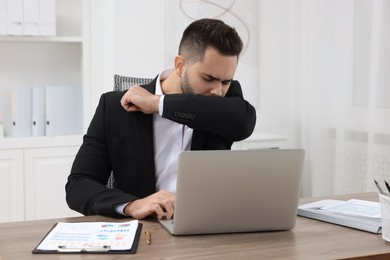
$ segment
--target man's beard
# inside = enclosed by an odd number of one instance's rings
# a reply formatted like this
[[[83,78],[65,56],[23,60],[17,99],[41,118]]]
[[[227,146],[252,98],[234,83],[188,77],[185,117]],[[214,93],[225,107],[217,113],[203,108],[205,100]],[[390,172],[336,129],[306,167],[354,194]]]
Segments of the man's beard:
[[[183,76],[180,81],[180,86],[183,94],[194,94],[193,88],[190,86],[188,78],[188,74],[187,71],[185,71]]]

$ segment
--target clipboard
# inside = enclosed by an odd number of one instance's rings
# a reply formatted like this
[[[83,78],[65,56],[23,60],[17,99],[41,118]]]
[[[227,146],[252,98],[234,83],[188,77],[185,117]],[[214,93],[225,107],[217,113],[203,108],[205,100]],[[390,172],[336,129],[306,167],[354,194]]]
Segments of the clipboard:
[[[75,248],[63,246],[59,246],[58,250],[44,250],[38,249],[39,246],[45,239],[54,229],[58,224],[57,222],[47,233],[43,238],[32,251],[33,254],[136,254],[142,230],[142,223],[138,223],[132,246],[129,250],[111,250],[110,246],[94,246],[78,248]]]

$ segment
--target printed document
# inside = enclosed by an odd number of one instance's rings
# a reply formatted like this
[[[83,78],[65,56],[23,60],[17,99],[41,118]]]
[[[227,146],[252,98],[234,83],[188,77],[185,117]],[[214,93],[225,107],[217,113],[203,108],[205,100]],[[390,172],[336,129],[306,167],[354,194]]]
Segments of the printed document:
[[[338,200],[326,199],[315,202],[306,204],[299,206],[299,209],[308,209],[315,208],[321,211],[331,212],[340,214],[357,216],[373,218],[381,218],[381,211],[379,202],[375,202],[363,200],[353,199],[346,201]]]
[[[111,250],[128,250],[132,248],[138,226],[138,220],[132,220],[134,221],[115,223],[117,222],[95,222],[69,223],[59,222],[49,233],[40,244],[37,248],[39,250],[57,250],[61,247],[72,248],[89,248],[109,246]]]
[[[323,210],[329,211],[341,214],[351,215],[358,216],[373,218],[381,218],[381,213],[380,204],[377,202],[368,201],[355,199],[352,199],[347,201],[332,205],[327,206],[320,208]]]

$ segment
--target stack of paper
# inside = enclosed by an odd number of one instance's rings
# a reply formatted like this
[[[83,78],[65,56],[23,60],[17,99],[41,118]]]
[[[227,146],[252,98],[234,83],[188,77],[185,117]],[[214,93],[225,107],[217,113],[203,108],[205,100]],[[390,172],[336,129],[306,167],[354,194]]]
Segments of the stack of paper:
[[[298,215],[340,225],[349,227],[374,233],[381,233],[381,213],[380,204],[376,202],[362,200],[352,199],[347,201],[335,200],[323,200],[312,203],[302,205],[298,207]]]

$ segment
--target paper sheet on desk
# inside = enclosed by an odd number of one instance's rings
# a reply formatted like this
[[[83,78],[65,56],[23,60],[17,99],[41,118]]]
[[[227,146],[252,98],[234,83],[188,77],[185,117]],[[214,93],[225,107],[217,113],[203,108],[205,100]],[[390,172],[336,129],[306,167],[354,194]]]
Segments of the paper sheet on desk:
[[[332,205],[321,207],[321,210],[331,211],[336,213],[349,215],[366,217],[373,218],[381,218],[381,213],[380,204],[377,202],[368,201],[355,199],[350,199],[352,200],[345,201]]]
[[[316,202],[302,205],[298,207],[298,216],[301,216],[339,225],[378,234],[382,232],[381,226],[380,209],[379,203],[375,202],[356,200],[343,201],[339,200],[321,200]]]
[[[346,201],[338,200],[329,199],[326,199],[322,200],[306,204],[300,205],[298,208],[302,209],[317,208],[319,209],[324,207],[327,206],[331,206],[339,204],[344,202]]]
[[[67,223],[59,222],[50,232],[39,245],[36,249],[43,250],[57,250],[59,246],[64,246],[72,248],[99,247],[106,246],[110,246],[111,250],[128,250],[132,248],[138,225],[137,219],[132,221],[119,223],[107,222],[94,222],[72,223]]]
[[[363,200],[353,199],[346,201],[338,200],[326,199],[315,202],[306,204],[299,206],[300,209],[304,209],[317,208],[318,210],[322,210],[336,213],[350,215],[367,217],[376,218],[381,218],[381,214],[380,205],[378,202],[367,201]]]

